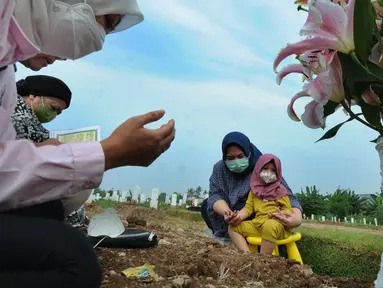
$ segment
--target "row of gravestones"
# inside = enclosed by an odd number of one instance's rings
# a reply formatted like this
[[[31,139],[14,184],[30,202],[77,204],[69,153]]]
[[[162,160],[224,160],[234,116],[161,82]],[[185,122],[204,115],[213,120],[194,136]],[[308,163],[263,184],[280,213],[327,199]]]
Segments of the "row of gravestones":
[[[119,202],[126,202],[130,195],[129,191],[113,191],[112,194],[108,193],[104,199]],[[134,189],[132,195],[132,200],[141,203],[147,202],[147,197],[143,192],[141,187],[137,185]],[[187,192],[183,194],[183,198],[177,201],[178,197],[177,193],[172,193],[170,201],[171,206],[181,206],[186,205],[188,198]],[[158,199],[161,193],[158,188],[153,188],[150,199],[150,207],[157,209],[158,207]],[[203,200],[207,198],[209,194],[205,194],[203,199],[197,198],[192,200],[193,206],[199,206]],[[99,193],[95,195],[92,193],[88,201],[89,202],[96,201],[102,199]],[[168,195],[166,195],[165,199],[168,199]]]
[[[344,217],[343,222],[345,223],[358,224],[356,220],[352,216],[349,220],[347,217]],[[311,214],[311,218],[306,216],[307,215],[303,214],[303,218],[306,220],[316,220],[314,214]],[[332,216],[331,218],[331,222],[342,222],[341,218],[339,218]],[[318,217],[318,220],[323,222],[328,221],[330,221],[330,219],[326,219],[325,215],[320,217]],[[366,218],[362,218],[361,220],[360,218],[360,224],[367,225],[367,221]],[[374,218],[374,222],[373,224],[376,226],[378,226],[378,222],[377,218]],[[372,225],[372,223],[373,222],[369,222],[368,225]]]

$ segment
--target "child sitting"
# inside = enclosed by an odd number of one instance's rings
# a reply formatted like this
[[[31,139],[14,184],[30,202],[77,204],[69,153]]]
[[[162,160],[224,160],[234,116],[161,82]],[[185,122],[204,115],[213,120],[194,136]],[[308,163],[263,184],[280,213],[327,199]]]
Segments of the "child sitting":
[[[262,237],[261,248],[260,253],[271,254],[275,247],[276,240],[286,238],[291,235],[291,231],[287,230],[280,222],[272,218],[272,213],[279,211],[292,211],[287,189],[281,184],[282,176],[282,171],[280,159],[272,154],[264,154],[258,159],[250,181],[251,190],[248,197],[245,207],[238,212],[230,212],[236,214],[235,217],[238,217],[240,224],[234,227],[229,225],[229,235],[232,241],[237,248],[245,252],[250,252],[246,238],[250,236],[257,237]],[[255,212],[255,218],[251,220],[243,221],[253,214]]]

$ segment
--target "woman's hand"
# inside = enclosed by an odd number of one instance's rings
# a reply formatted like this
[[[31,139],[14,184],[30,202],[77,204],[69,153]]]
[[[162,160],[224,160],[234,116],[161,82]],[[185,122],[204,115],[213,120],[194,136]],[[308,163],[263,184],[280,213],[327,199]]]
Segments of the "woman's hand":
[[[300,226],[302,221],[302,214],[300,210],[296,208],[293,208],[293,211],[279,211],[270,213],[269,216],[277,220],[283,225],[287,228],[291,229]]]
[[[230,212],[232,213],[227,215],[229,220],[227,222],[225,218],[225,220],[228,224],[234,227],[237,226],[248,217],[248,215],[246,211],[242,210],[239,211]]]
[[[233,219],[234,219],[236,215],[235,216],[235,212],[234,212],[230,209],[226,209],[224,213],[224,217],[225,223],[226,221],[229,225],[230,223]]]

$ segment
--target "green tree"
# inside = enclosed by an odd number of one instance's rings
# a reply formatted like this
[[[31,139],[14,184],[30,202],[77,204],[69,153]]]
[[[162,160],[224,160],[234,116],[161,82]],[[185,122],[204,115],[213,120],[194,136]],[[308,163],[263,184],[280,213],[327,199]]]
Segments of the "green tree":
[[[334,215],[342,218],[351,215],[359,215],[363,212],[365,205],[365,199],[363,199],[353,191],[349,189],[344,189],[338,188],[333,194],[328,196],[330,212]]]
[[[307,186],[305,190],[301,189],[301,192],[296,194],[296,196],[302,206],[304,213],[308,216],[312,214],[317,215],[324,215],[328,213],[328,201],[326,200],[326,196],[320,194],[320,190],[316,188],[315,184],[314,186],[310,187]]]
[[[158,198],[158,203],[165,203],[166,205],[166,199],[167,201],[166,197],[166,193],[164,192],[160,194]]]
[[[348,196],[347,191],[346,191],[339,188],[332,194],[328,195],[329,205],[329,209],[332,214],[338,217],[343,218],[351,214],[352,207],[350,199]]]
[[[195,194],[194,196],[196,197],[200,197],[202,194],[203,188],[200,186],[199,186],[194,190]]]
[[[190,198],[194,197],[195,193],[194,189],[192,188],[188,188],[186,192],[187,192],[187,197]]]
[[[374,194],[367,198],[366,203],[366,205],[368,210],[368,214],[378,219],[378,220],[381,224],[383,221],[383,190],[381,189],[380,193]]]

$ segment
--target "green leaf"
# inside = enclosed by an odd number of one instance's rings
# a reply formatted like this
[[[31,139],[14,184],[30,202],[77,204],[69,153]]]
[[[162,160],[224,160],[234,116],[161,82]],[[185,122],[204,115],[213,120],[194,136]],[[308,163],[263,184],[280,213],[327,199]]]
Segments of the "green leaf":
[[[349,119],[343,122],[338,124],[326,132],[320,139],[315,142],[316,143],[320,141],[329,139],[334,137],[342,126],[346,123],[351,121],[355,119],[354,117],[350,117]],[[358,116],[362,115],[361,114],[360,112],[359,114],[355,114]]]
[[[363,115],[367,122],[373,126],[379,129],[382,129],[381,118],[379,106],[375,106],[369,105],[363,102],[361,102],[360,105]]]
[[[376,144],[378,139],[382,136],[379,136],[375,139],[370,141],[371,143],[375,143]]]
[[[376,14],[375,10],[371,4],[371,0],[355,0],[354,17],[354,26],[353,33],[354,31],[355,52],[362,64],[366,64],[369,54],[369,50],[371,42],[373,38],[373,29],[375,24]]]
[[[324,106],[324,116],[322,117],[326,117],[334,113],[336,109],[340,104],[336,102],[329,100]]]

